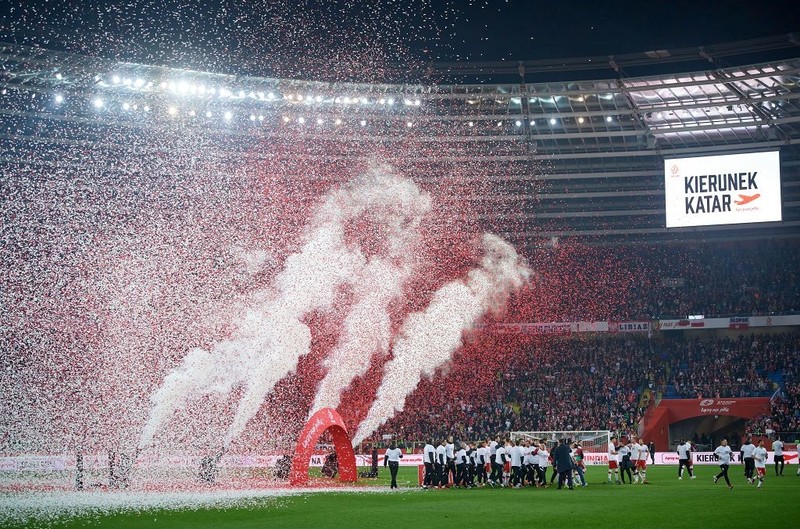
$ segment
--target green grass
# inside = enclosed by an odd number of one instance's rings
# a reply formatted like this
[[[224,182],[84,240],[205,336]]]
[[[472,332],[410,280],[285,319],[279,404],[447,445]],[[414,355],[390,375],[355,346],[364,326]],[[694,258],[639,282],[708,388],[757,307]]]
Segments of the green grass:
[[[382,494],[343,492],[308,493],[296,496],[254,501],[247,508],[204,509],[176,511],[120,512],[115,514],[63,520],[50,527],[153,528],[410,528],[525,527],[540,526],[550,528],[570,527],[635,528],[736,528],[740,527],[781,528],[796,527],[800,513],[800,477],[796,476],[796,466],[786,467],[784,478],[768,474],[762,491],[746,483],[740,466],[732,467],[731,474],[735,489],[730,491],[723,483],[713,485],[712,478],[717,466],[696,466],[699,475],[696,480],[676,480],[676,467],[651,467],[648,472],[649,485],[619,485],[604,484],[606,476],[604,467],[589,468],[589,485],[585,490],[527,489],[420,490],[416,486],[416,468],[400,468],[401,492]],[[378,480],[359,480],[367,487],[388,487],[388,473],[382,469]]]

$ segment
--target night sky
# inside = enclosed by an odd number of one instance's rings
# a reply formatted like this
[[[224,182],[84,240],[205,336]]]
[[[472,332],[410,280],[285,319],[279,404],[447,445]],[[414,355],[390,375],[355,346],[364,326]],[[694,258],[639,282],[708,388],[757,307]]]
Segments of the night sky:
[[[88,0],[4,2],[0,10],[0,40],[131,61],[233,73],[293,77],[336,77],[330,70],[346,71],[346,78],[362,66],[378,68],[383,65],[440,61],[513,61],[615,54],[706,45],[800,31],[800,10],[787,8],[787,2],[768,0],[757,2],[694,0],[638,2],[616,0],[559,2],[535,0],[375,0],[320,1],[304,0],[130,0],[126,2]]]

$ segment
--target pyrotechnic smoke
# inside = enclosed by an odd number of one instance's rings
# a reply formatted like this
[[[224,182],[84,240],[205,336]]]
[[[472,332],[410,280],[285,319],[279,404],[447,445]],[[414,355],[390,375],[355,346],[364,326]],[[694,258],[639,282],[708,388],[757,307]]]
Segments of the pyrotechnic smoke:
[[[511,245],[493,234],[484,234],[481,242],[484,253],[479,265],[469,271],[466,278],[447,283],[437,291],[426,310],[408,315],[392,348],[393,358],[386,364],[382,383],[367,416],[361,424],[352,442],[355,446],[387,420],[403,409],[406,397],[414,390],[423,376],[432,377],[437,369],[448,361],[453,353],[462,343],[462,334],[486,313],[502,305],[510,293],[520,288],[530,277],[531,271]]]
[[[343,334],[338,344],[326,359],[325,366],[329,369],[318,390],[314,403],[309,411],[309,416],[319,409],[325,407],[335,408],[339,405],[341,392],[348,387],[353,380],[366,372],[373,354],[384,356],[388,351],[391,339],[391,322],[387,305],[402,294],[402,286],[410,275],[411,266],[398,266],[384,259],[374,259],[365,268],[357,285],[359,301],[352,307],[344,322]]]
[[[356,277],[352,278],[356,301],[346,316],[340,341],[324,362],[328,371],[319,388],[309,415],[323,407],[336,408],[340,402],[341,393],[356,378],[365,374],[373,354],[383,356],[388,352],[392,332],[389,305],[402,295],[404,286],[415,271],[415,257],[414,246],[420,242],[419,224],[430,209],[430,202],[427,195],[421,195],[416,187],[406,186],[405,190],[395,189],[409,196],[401,201],[413,208],[401,215],[399,211],[389,212],[384,218],[386,222],[384,234],[388,248],[385,255],[372,257]]]
[[[192,349],[177,369],[165,378],[163,385],[151,396],[152,410],[139,442],[140,448],[149,445],[157,431],[174,412],[187,404],[190,399],[213,392],[226,393],[239,386],[244,386],[244,392],[224,441],[225,447],[243,431],[248,421],[258,412],[266,397],[278,381],[296,369],[300,357],[310,351],[311,331],[302,319],[312,312],[330,309],[341,286],[363,280],[369,284],[357,285],[361,297],[348,318],[350,324],[339,348],[346,356],[364,345],[371,338],[358,336],[358,326],[353,320],[362,316],[371,306],[380,315],[386,304],[397,295],[411,265],[405,257],[395,265],[378,258],[368,259],[363,248],[347,239],[347,222],[366,217],[368,229],[377,230],[385,241],[388,258],[403,256],[416,239],[417,225],[430,207],[430,199],[411,181],[393,174],[385,167],[374,167],[354,181],[329,194],[313,213],[300,251],[288,257],[283,269],[276,277],[270,290],[259,294],[230,339],[215,344],[210,351]],[[386,332],[383,327],[376,327],[372,335],[378,342],[378,351]],[[369,291],[384,280],[381,293]],[[399,277],[385,280],[393,273]]]

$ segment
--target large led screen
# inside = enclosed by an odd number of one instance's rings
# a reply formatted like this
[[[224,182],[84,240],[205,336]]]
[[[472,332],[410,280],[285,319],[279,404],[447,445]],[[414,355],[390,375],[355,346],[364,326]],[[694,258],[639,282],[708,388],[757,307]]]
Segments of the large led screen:
[[[684,158],[665,159],[665,188],[666,228],[782,221],[779,151],[738,154]]]

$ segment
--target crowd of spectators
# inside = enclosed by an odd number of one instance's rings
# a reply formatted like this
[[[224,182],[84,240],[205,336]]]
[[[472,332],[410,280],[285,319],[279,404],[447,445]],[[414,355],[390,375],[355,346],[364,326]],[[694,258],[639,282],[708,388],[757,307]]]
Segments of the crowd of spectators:
[[[796,241],[763,241],[759,242],[741,242],[694,247],[661,247],[642,250],[639,262],[650,271],[655,281],[639,293],[640,299],[631,301],[625,309],[630,317],[671,318],[684,318],[690,314],[702,314],[707,316],[759,316],[800,311],[800,244]]]
[[[684,398],[771,396],[785,383],[783,397],[774,399],[772,417],[761,419],[761,427],[781,431],[800,431],[800,376],[800,332],[778,334],[744,334],[734,338],[708,336],[686,340],[665,336],[630,335],[623,337],[549,337],[518,353],[500,370],[490,386],[456,398],[448,388],[434,383],[410,396],[404,412],[384,424],[379,434],[389,433],[408,441],[425,441],[453,435],[461,439],[480,439],[510,431],[593,430],[634,431],[652,398],[657,395]],[[678,395],[665,395],[668,389]]]
[[[385,424],[382,430],[410,440],[422,440],[454,435],[463,439],[478,439],[513,430],[567,430],[628,429],[634,426],[645,409],[639,405],[642,389],[655,386],[657,373],[652,352],[646,340],[633,338],[591,339],[585,340],[554,336],[520,352],[498,373],[492,385],[475,394],[471,400],[454,399],[446,389],[432,386],[430,391],[417,391],[408,401],[404,412]]]
[[[772,335],[740,335],[736,338],[723,337],[712,340],[695,339],[664,344],[663,360],[669,373],[667,395],[681,398],[771,396],[779,387],[784,373],[793,373],[796,352],[800,350],[800,335],[787,333]]]
[[[779,395],[772,400],[770,416],[760,417],[750,422],[747,427],[748,432],[755,435],[766,435],[770,437],[777,435],[785,436],[791,434],[790,440],[800,439],[800,375],[795,374],[791,382],[787,383]]]

